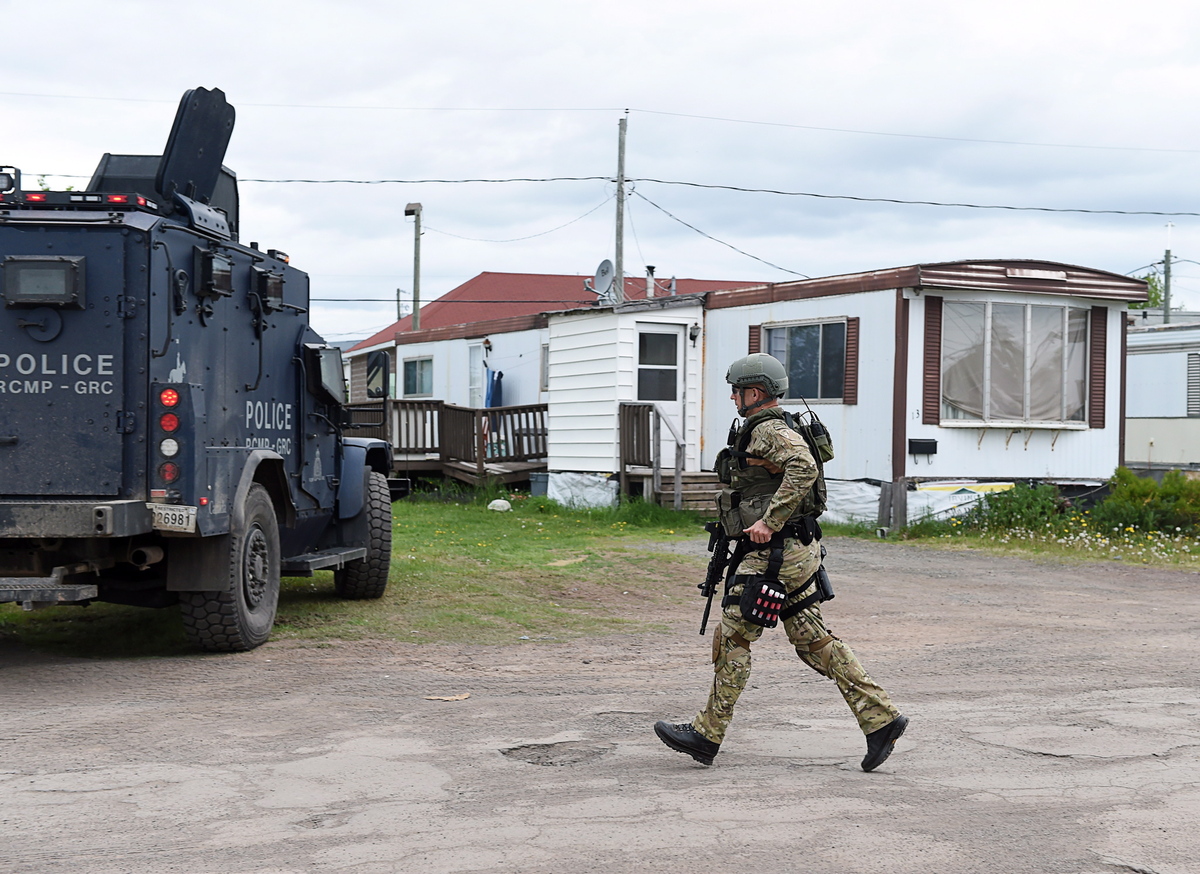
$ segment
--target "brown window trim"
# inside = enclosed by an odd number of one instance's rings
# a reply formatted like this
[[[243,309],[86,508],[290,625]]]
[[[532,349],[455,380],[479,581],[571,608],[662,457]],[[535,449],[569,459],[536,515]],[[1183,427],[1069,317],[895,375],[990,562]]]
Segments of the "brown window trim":
[[[942,311],[943,297],[926,295],[924,299],[924,336],[922,410],[922,424],[940,425],[941,389],[940,377],[941,369]]]
[[[848,317],[846,321],[844,375],[842,403],[855,406],[858,402],[859,348],[859,337],[860,321],[859,317]]]
[[[1089,338],[1088,397],[1088,425],[1094,429],[1105,428],[1106,412],[1105,401],[1106,373],[1107,325],[1109,311],[1108,307],[1094,306],[1091,311]]]

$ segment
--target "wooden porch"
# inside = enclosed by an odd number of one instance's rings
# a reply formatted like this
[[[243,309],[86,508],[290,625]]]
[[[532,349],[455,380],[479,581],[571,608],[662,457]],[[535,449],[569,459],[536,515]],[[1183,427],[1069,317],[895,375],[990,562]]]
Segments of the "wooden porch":
[[[547,470],[546,404],[474,408],[456,406],[442,401],[389,399],[382,405],[376,401],[349,405],[353,422],[379,422],[382,414],[383,425],[356,430],[354,436],[372,436],[387,440],[393,447],[393,472],[400,477],[431,473],[448,476],[471,485],[487,482],[515,483],[528,480],[531,473]]]

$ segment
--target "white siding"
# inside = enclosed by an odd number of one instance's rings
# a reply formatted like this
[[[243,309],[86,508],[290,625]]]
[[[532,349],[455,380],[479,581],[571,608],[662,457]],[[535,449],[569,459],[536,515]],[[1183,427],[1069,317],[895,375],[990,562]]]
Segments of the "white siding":
[[[541,345],[547,342],[548,332],[545,328],[487,335],[494,348],[484,356],[488,368],[503,372],[503,402],[505,406],[541,403],[546,399],[539,386]],[[442,340],[396,346],[390,349],[398,362],[397,397],[403,398],[403,361],[431,356],[433,368],[433,386],[430,398],[461,406],[470,406],[470,392],[468,366],[470,346],[482,344],[484,338]]]
[[[1187,381],[1188,353],[1183,351],[1154,353],[1129,354],[1127,377],[1128,381],[1127,418],[1166,418],[1187,416]]]
[[[811,406],[832,433],[836,457],[826,467],[827,476],[840,479],[868,478],[891,481],[890,443],[894,357],[895,290],[886,290],[711,310],[707,314],[704,360],[705,387],[702,467],[711,469],[718,451],[725,446],[730,421],[738,415],[725,376],[730,363],[748,353],[749,326],[801,320],[833,320],[850,317],[859,317],[859,350],[858,403],[853,405],[824,401],[811,402]],[[796,413],[805,409],[801,402],[787,402],[784,407]]]
[[[1200,463],[1200,398],[1200,387],[1197,383],[1200,349],[1200,325],[1184,323],[1130,331],[1128,352],[1127,411],[1125,455],[1128,463],[1187,466]]]
[[[549,471],[613,472],[616,466],[617,360],[617,317],[610,309],[599,312],[551,317],[549,328],[549,389],[547,393],[548,467]]]
[[[1161,466],[1166,465],[1190,466],[1200,464],[1200,418],[1138,418],[1127,420],[1125,453],[1127,463],[1132,464]]]
[[[605,310],[551,316],[549,331],[548,470],[606,473],[616,472],[619,460],[618,410],[620,402],[636,400],[636,379],[639,330],[653,330],[657,326],[682,327],[683,359],[682,373],[683,435],[687,448],[685,470],[698,469],[701,426],[701,345],[693,346],[687,336],[688,327],[703,321],[700,304],[652,309]],[[674,458],[666,458],[663,465],[673,466]]]

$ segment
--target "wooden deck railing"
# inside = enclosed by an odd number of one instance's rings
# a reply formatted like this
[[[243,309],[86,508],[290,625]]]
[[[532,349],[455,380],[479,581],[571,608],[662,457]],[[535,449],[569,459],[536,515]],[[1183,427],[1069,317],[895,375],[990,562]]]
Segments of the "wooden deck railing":
[[[541,404],[478,408],[456,406],[439,401],[390,399],[386,402],[388,410],[385,427],[357,429],[353,436],[376,436],[391,442],[396,459],[435,455],[442,463],[463,462],[474,465],[481,478],[485,473],[485,465],[492,463],[517,462],[535,462],[547,458],[546,404]],[[380,419],[380,402],[350,404],[352,421],[373,422]]]
[[[442,438],[441,453],[443,460],[457,460],[475,464],[481,477],[487,463],[528,462],[543,459],[547,457],[546,404],[520,405],[486,408],[468,408],[446,404],[442,412]]]
[[[682,475],[685,462],[685,445],[683,439],[670,419],[664,413],[659,405],[647,402],[621,402],[618,415],[621,486],[623,494],[629,494],[629,480],[627,473],[629,466],[652,467],[652,491],[655,496],[661,491],[662,459],[662,426],[664,422],[671,433],[674,444],[674,490],[673,507],[678,510],[682,505]]]

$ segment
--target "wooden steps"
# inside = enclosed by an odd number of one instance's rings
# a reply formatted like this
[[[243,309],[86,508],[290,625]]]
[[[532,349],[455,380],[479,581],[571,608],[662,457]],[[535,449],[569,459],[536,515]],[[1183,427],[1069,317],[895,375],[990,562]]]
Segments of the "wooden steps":
[[[715,514],[715,493],[722,487],[715,473],[710,471],[683,471],[681,478],[681,489],[682,509],[692,510],[709,514]],[[655,502],[666,507],[672,507],[674,503],[674,469],[662,469],[660,476],[660,490],[652,496]],[[632,468],[627,474],[632,483],[641,483],[642,494],[648,496],[652,486],[653,474],[651,468]]]

